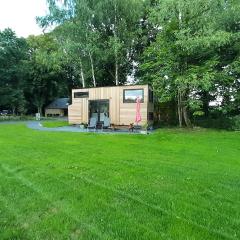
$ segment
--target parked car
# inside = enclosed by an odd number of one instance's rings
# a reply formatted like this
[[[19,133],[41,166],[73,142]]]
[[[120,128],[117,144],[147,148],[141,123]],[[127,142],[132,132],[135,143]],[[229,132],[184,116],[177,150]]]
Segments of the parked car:
[[[4,110],[0,111],[0,116],[6,116],[11,114],[9,110]]]

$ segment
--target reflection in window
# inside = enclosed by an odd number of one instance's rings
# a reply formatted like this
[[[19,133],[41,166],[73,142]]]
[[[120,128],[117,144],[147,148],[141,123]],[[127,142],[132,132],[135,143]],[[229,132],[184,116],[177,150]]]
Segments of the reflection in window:
[[[75,92],[74,94],[74,98],[88,98],[89,96],[89,92]]]
[[[123,98],[123,102],[126,103],[136,103],[137,98],[141,98],[140,99],[143,104],[144,100],[144,90],[142,89],[132,89],[130,90],[124,90]]]

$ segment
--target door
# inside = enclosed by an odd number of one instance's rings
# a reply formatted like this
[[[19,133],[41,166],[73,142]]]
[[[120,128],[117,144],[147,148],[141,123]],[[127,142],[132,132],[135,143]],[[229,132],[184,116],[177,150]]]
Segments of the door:
[[[105,117],[109,117],[109,100],[90,100],[89,103],[89,121],[91,117],[92,118],[96,118],[98,124],[99,123],[103,123]]]

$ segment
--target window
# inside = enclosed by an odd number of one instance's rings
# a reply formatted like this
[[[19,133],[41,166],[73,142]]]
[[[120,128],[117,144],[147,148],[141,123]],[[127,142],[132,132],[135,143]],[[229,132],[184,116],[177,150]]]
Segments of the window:
[[[149,102],[152,103],[153,103],[153,97],[154,99],[153,95],[153,92],[150,88],[149,91]]]
[[[89,96],[89,92],[75,92],[74,94],[74,98],[88,98]]]
[[[123,102],[126,103],[136,103],[137,98],[139,97],[142,103],[144,102],[144,90],[142,89],[132,89],[126,90],[125,88],[123,95]]]
[[[149,112],[148,115],[148,119],[149,121],[153,121],[154,120],[154,116],[153,112]]]

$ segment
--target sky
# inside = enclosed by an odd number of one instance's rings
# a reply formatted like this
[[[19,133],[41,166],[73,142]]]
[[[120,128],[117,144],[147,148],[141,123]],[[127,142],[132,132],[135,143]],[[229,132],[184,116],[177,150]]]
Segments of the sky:
[[[15,31],[18,37],[27,37],[30,35],[38,35],[42,33],[41,27],[40,29],[36,22],[36,16],[42,16],[46,15],[47,11],[47,7],[46,0],[0,0],[0,31],[1,31],[8,27]]]

